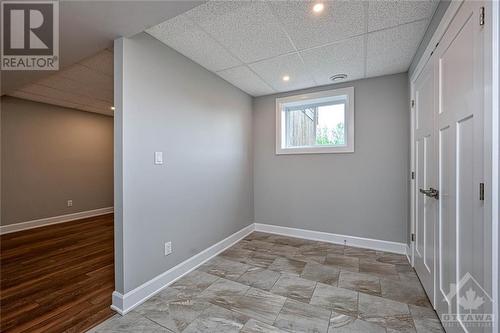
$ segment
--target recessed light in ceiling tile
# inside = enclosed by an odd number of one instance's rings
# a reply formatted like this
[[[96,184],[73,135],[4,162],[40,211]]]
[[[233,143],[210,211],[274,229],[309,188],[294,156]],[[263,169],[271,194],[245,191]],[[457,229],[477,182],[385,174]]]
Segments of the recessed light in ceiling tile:
[[[290,76],[286,75],[285,74],[282,78],[282,79],[284,82],[288,82],[290,80]]]
[[[313,12],[317,14],[321,13],[324,9],[324,4],[322,3],[316,3],[313,7]]]

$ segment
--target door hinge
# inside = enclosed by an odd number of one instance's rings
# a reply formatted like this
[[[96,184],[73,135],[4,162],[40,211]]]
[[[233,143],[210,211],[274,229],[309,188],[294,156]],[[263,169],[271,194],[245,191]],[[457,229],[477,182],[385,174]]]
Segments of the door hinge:
[[[480,26],[484,26],[485,22],[485,8],[484,6],[480,8],[479,24]]]
[[[480,183],[479,186],[479,200],[484,201],[484,183]]]
[[[413,170],[411,173],[411,179],[414,180],[415,178],[415,173]]]
[[[411,100],[411,106],[412,108],[415,107],[415,100]]]
[[[411,235],[411,241],[414,242],[415,240],[415,235],[413,232]]]

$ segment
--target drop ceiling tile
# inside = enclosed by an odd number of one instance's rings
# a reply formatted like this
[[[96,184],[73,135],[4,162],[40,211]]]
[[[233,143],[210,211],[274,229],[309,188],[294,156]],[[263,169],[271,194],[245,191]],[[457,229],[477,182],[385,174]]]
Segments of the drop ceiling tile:
[[[93,56],[85,59],[78,63],[68,68],[63,69],[54,74],[27,85],[8,95],[34,101],[87,111],[95,112],[112,115],[110,108],[113,103],[113,54],[112,50],[106,49]]]
[[[105,102],[97,100],[89,100],[86,105],[90,107],[92,107],[96,109],[99,109],[106,110],[111,108],[112,104]]]
[[[104,108],[98,108],[91,106],[83,106],[78,109],[80,109],[86,111],[97,113],[104,114],[104,115],[113,116],[114,112],[108,107]]]
[[[218,72],[216,73],[230,83],[244,91],[249,94],[253,96],[258,96],[270,94],[276,92],[267,84],[246,66],[240,66]]]
[[[368,34],[367,47],[367,77],[392,74],[406,71],[408,68],[428,25],[428,20],[408,24],[389,29]]]
[[[12,93],[9,93],[9,96],[17,97],[20,98],[33,101],[49,104],[61,106],[71,108],[79,109],[83,107],[83,105],[66,101],[63,101],[43,96],[32,94],[31,93],[18,90]]]
[[[364,74],[364,37],[360,36],[344,41],[300,52],[307,69],[313,76],[315,81],[320,85],[331,84],[330,77],[335,74],[344,73],[348,75],[345,81],[349,81],[357,79],[363,78]]]
[[[252,62],[290,52],[294,51],[293,46],[273,15],[270,7],[268,3],[261,1],[210,1],[193,9],[187,13],[189,17],[229,50],[233,54],[246,63]]]
[[[299,89],[313,86],[316,85],[307,69],[297,53],[291,54],[265,60],[255,63],[249,65],[254,71],[268,83],[271,87],[277,91],[286,91]],[[290,80],[286,82],[281,78],[286,75],[290,76]]]
[[[38,81],[36,83],[40,85],[56,89],[67,92],[74,93],[76,92],[78,95],[85,96],[91,99],[96,99],[106,101],[112,104],[113,98],[113,90],[103,89],[99,84],[91,85],[84,84],[78,81],[74,81],[67,78],[58,74],[53,75]]]
[[[313,1],[269,1],[276,16],[287,32],[298,50],[322,45],[347,38],[364,33],[365,28],[364,23],[364,11],[363,2],[359,1],[325,1],[323,13],[315,14],[312,11]]]
[[[97,54],[80,62],[80,64],[89,68],[95,71],[108,76],[113,77],[114,71],[114,58],[113,53],[109,50],[105,50]]]
[[[218,71],[227,68],[234,67],[242,63],[234,57],[212,38],[195,24],[185,15],[181,15],[146,30],[146,32],[177,51],[211,71]]]
[[[373,31],[387,28],[406,23],[412,22],[431,17],[435,10],[439,1],[437,0],[417,0],[413,1],[401,0],[392,0],[390,1],[385,0],[381,1],[368,1],[368,31]]]
[[[89,98],[84,96],[78,95],[77,93],[71,92],[63,91],[49,87],[40,85],[35,83],[36,84],[31,84],[22,88],[21,91],[24,92],[36,95],[66,102],[85,105],[89,100]]]
[[[79,64],[74,65],[61,71],[60,75],[71,80],[81,82],[82,84],[97,85],[109,89],[113,90],[113,78],[95,71],[89,68]]]

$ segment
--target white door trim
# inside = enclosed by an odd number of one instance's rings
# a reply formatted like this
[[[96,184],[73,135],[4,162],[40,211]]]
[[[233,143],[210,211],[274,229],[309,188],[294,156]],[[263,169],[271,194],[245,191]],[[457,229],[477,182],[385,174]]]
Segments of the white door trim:
[[[487,14],[485,18],[491,20],[490,38],[492,42],[491,49],[486,53],[485,70],[486,74],[491,72],[491,94],[486,96],[485,112],[489,105],[492,111],[491,118],[491,185],[491,202],[492,240],[492,290],[493,298],[496,298],[493,303],[494,325],[493,332],[500,333],[499,308],[500,295],[499,284],[499,272],[500,251],[499,247],[500,229],[499,225],[500,213],[500,108],[500,8],[500,2],[496,1],[487,1],[486,6]],[[486,125],[485,130],[488,130]]]

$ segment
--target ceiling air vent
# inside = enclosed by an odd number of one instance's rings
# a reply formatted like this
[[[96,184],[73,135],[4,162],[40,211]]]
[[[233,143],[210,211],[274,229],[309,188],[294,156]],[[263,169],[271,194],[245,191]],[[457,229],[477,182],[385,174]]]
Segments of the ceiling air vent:
[[[332,81],[335,81],[342,80],[347,78],[347,74],[336,74],[330,77],[331,82]]]

